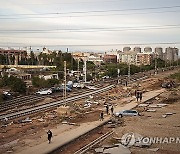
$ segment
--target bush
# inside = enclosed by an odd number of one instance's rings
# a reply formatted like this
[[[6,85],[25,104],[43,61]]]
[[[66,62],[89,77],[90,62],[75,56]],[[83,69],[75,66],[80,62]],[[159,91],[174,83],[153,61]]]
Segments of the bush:
[[[4,76],[1,81],[1,83],[0,81],[1,86],[6,86],[10,87],[12,91],[16,92],[25,93],[26,91],[26,85],[24,81],[16,77],[12,76],[8,77],[9,76]]]
[[[47,82],[47,86],[50,87],[55,86],[53,85],[59,84],[59,80],[57,79],[48,79]]]
[[[32,80],[32,84],[34,87],[43,88],[47,87],[51,87],[57,84],[59,84],[59,80],[57,79],[50,79],[46,80],[42,78],[37,77],[33,77]]]
[[[26,86],[25,82],[24,82],[20,79],[17,78],[10,86],[12,91],[21,93],[25,93],[26,91]]]
[[[178,79],[176,80],[180,81],[180,72],[174,74],[173,73],[170,77],[174,79]]]

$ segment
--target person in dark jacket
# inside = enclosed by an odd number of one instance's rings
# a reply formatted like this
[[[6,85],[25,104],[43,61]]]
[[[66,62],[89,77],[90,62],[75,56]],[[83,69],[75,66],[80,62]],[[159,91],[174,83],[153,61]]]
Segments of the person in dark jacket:
[[[100,121],[103,121],[104,119],[104,115],[103,110],[100,114]]]
[[[140,92],[141,91],[137,91],[136,93],[136,97],[137,101],[139,100]]]
[[[112,105],[111,107],[111,112],[112,116],[114,112],[114,107]]]
[[[48,134],[48,138],[49,144],[51,143],[52,133],[49,129],[47,133]]]
[[[106,113],[108,116],[109,112],[109,105],[106,105]]]
[[[143,91],[139,92],[139,96],[141,102],[142,99],[142,92]]]

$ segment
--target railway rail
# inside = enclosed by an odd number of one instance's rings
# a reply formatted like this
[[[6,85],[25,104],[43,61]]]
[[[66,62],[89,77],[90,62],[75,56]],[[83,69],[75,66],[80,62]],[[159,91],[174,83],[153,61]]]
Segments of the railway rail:
[[[94,146],[98,144],[102,141],[106,139],[108,137],[114,133],[114,131],[110,131],[106,133],[94,140],[85,146],[80,149],[73,154],[83,154],[87,152],[89,150]]]
[[[0,116],[0,120],[8,119],[12,119],[27,115],[43,111],[48,110],[52,108],[54,108],[64,104],[63,100],[59,101],[53,102],[52,103],[46,104],[40,106],[34,107],[20,111],[12,113],[1,115]],[[92,92],[82,94],[77,96],[70,97],[66,99],[66,104],[71,102],[74,101],[84,98],[89,97],[87,96],[97,94],[103,92],[107,90],[109,90],[115,86],[116,85],[110,85],[101,89],[90,91]]]
[[[40,106],[41,105],[36,105],[35,102],[40,101],[46,98],[52,98],[54,99],[58,97],[58,98],[62,98],[63,100],[63,96],[62,93],[56,93],[53,95],[48,95],[44,96],[40,95],[32,95],[21,97],[19,97],[15,99],[9,100],[11,101],[6,101],[2,104],[0,106],[0,112],[2,112],[6,111],[10,109],[16,109],[18,107],[26,105],[27,106],[26,108],[30,108],[27,105],[33,105],[31,106],[30,107]],[[95,90],[87,89],[74,89],[74,91],[72,92],[68,92],[69,96],[66,97],[70,97],[75,96],[81,94],[82,94],[93,91]],[[21,110],[20,108],[19,112]],[[12,112],[11,110],[10,112]],[[0,115],[2,115],[1,113]],[[101,86],[102,88],[102,85]]]
[[[22,116],[27,115],[32,113],[36,113],[41,111],[48,110],[51,108],[56,107],[64,103],[62,102],[64,101],[58,101],[56,102],[50,102],[49,104],[37,105],[32,106],[26,109],[25,109],[7,114],[1,114],[0,116],[0,120],[4,119],[5,118],[11,119]],[[41,99],[43,99],[43,97],[48,97],[46,96],[42,96],[39,98],[35,98],[35,96],[31,99],[27,100],[28,98],[28,96],[25,96],[22,101],[22,97],[20,97],[13,101],[11,101],[11,103],[7,105],[7,104],[3,106],[0,106],[0,112],[6,110],[20,106],[33,103],[33,101],[37,101]],[[92,92],[87,93],[87,91],[86,90],[84,95],[84,93],[80,95],[79,96],[79,92],[74,92],[74,95],[67,98],[66,102],[75,101],[75,100],[83,98],[88,96],[89,95],[95,94],[95,92],[100,91],[102,90],[92,90]],[[136,82],[134,81],[141,80],[147,78],[152,74],[153,74],[153,71],[147,71],[149,72],[145,72],[137,74],[131,76],[129,83]],[[119,79],[122,81],[121,84],[124,84],[127,80],[128,79],[127,76],[121,76],[120,78],[112,79],[105,81],[107,83],[117,83]],[[161,71],[159,68],[159,72],[162,72],[162,68]],[[77,93],[77,96],[74,96],[76,95]],[[52,97],[54,96],[49,96]],[[102,89],[104,89],[103,87]]]
[[[37,101],[43,100],[45,97],[46,96],[29,95],[30,96],[23,96],[19,98],[10,100],[11,101],[6,101],[2,104],[0,106],[0,112],[3,112],[7,110],[15,108],[20,106],[27,105],[31,104]]]

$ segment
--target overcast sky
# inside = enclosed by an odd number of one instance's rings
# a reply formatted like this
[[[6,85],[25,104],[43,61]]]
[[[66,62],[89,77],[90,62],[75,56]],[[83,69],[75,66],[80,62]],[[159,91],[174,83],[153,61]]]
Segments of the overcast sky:
[[[165,47],[171,46],[180,48],[180,0],[28,0],[0,0],[0,47],[20,47],[31,46],[34,50],[41,47],[46,46],[51,49],[59,49],[64,50],[69,47],[69,51],[107,51],[113,49],[118,49],[122,50],[122,47],[127,46],[133,47],[138,46],[142,47],[149,46],[154,47],[158,46]],[[162,43],[175,43],[173,44],[160,44]]]

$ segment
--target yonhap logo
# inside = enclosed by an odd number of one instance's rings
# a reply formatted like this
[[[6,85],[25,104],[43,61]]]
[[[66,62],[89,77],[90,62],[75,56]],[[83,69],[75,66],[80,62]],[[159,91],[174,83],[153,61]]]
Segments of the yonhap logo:
[[[135,146],[136,146],[137,143],[139,143],[140,139],[143,138],[140,134],[134,133],[130,132],[132,133],[127,133],[122,136],[121,141],[122,144],[128,147]]]
[[[122,136],[121,140],[121,144],[123,144],[123,145],[128,147],[135,146],[141,147],[146,146],[150,146],[152,144],[164,144],[177,143],[175,144],[180,143],[180,138],[178,137],[148,137],[144,137],[141,135],[137,133],[134,133],[130,132],[132,133],[127,133]]]

